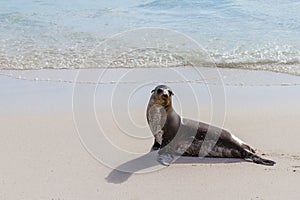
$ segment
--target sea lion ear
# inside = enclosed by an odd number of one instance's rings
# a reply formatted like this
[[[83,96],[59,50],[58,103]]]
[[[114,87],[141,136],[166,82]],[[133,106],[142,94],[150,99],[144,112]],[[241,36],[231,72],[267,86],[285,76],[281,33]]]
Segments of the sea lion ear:
[[[154,89],[150,92],[153,93],[154,93],[155,90]]]

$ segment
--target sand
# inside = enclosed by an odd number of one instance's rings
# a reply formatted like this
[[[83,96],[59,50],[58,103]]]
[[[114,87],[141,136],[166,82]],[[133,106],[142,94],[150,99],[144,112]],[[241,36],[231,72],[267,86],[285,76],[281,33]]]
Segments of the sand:
[[[74,122],[72,98],[74,84],[60,81],[56,82],[35,80],[35,81],[22,80],[4,76],[0,77],[1,104],[0,151],[1,164],[0,169],[0,199],[51,199],[55,200],[76,199],[231,199],[298,199],[300,195],[299,191],[300,179],[300,123],[299,86],[260,86],[250,85],[260,79],[260,83],[269,82],[280,83],[289,81],[293,83],[300,83],[300,78],[269,72],[248,72],[236,70],[222,70],[222,74],[233,77],[243,75],[244,79],[248,79],[247,85],[235,80],[239,85],[232,84],[233,79],[225,81],[226,101],[226,115],[224,115],[224,127],[257,149],[260,155],[274,160],[278,163],[273,167],[259,165],[237,159],[181,158],[169,167],[162,167],[157,163],[148,160],[155,159],[155,155],[148,154],[152,141],[147,127],[141,127],[145,132],[137,138],[120,135],[113,122],[108,120],[103,130],[113,130],[106,136],[123,149],[138,152],[136,160],[130,160],[123,162],[120,157],[114,158],[121,163],[118,169],[130,164],[134,173],[124,173],[109,167],[96,159],[101,153],[91,152],[91,149],[102,150],[104,145],[96,140],[87,147],[82,138],[95,130],[89,126],[92,107],[76,107],[77,119],[81,120],[81,130],[86,130],[86,135],[78,132],[78,126]],[[119,107],[108,107],[102,106],[106,101],[103,95],[104,90],[98,94],[104,98],[103,102],[95,105],[96,114],[101,121],[101,116],[108,116],[110,109]],[[144,102],[139,104],[138,109],[131,112],[138,123],[144,124]],[[202,111],[199,119],[209,122],[211,117],[205,106],[208,101],[204,100],[199,102]],[[183,114],[188,117],[194,106],[182,104]],[[94,87],[86,84],[84,91],[93,91]],[[148,162],[144,165],[132,167],[140,161]],[[29,78],[28,73],[34,78],[39,72],[26,72]],[[147,167],[151,167],[151,172],[142,173]],[[58,73],[50,70],[48,74],[54,76]],[[113,152],[105,152],[108,156],[113,157]],[[77,73],[71,72],[70,79]],[[150,94],[144,94],[147,100]],[[87,105],[91,103],[82,99]]]

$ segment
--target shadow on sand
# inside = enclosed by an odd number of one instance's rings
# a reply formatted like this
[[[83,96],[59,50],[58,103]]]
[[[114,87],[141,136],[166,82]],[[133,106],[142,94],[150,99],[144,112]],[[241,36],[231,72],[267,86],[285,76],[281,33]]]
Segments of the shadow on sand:
[[[111,171],[109,175],[105,178],[107,182],[116,184],[120,184],[128,180],[133,174],[138,173],[147,173],[158,170],[164,168],[161,164],[156,161],[157,153],[158,152],[150,152],[148,153],[135,159],[129,161],[119,166],[115,169]],[[242,159],[220,158],[210,158],[188,157],[180,157],[171,165],[182,164],[224,164],[231,163],[246,162]]]

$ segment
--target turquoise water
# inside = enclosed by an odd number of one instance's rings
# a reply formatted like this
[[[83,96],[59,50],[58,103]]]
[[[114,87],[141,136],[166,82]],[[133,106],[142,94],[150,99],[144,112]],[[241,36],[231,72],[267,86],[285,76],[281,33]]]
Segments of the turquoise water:
[[[95,46],[121,32],[133,30],[137,28],[156,27],[177,31],[184,34],[198,42],[207,53],[215,62],[218,67],[224,67],[274,71],[296,75],[300,75],[300,1],[248,1],[230,0],[212,1],[208,0],[200,1],[159,0],[155,1],[146,0],[142,1],[107,1],[85,0],[69,1],[15,0],[9,1],[1,0],[0,5],[0,69],[4,70],[11,69],[69,69],[107,67],[103,65],[89,65],[85,62],[104,55],[90,52],[96,50]],[[144,57],[145,49],[130,55],[130,59],[145,59],[143,67],[148,60]],[[162,57],[167,55],[155,52],[151,56]],[[171,67],[177,64],[182,66],[182,62],[169,62]],[[113,64],[109,67],[127,67]],[[114,44],[117,53],[118,45]],[[128,67],[142,67],[137,65]],[[114,51],[111,47],[110,54]]]

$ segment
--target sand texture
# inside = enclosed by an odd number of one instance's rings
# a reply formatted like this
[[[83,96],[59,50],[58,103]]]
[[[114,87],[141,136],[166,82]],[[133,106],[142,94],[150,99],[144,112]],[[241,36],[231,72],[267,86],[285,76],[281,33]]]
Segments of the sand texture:
[[[180,158],[172,165],[168,167],[150,166],[162,169],[146,173],[139,173],[145,166],[135,166],[134,173],[125,173],[109,167],[98,161],[84,145],[74,121],[72,99],[74,83],[31,81],[14,79],[9,77],[0,76],[1,99],[0,156],[1,160],[0,169],[0,199],[10,200],[24,199],[73,200],[88,199],[92,200],[101,199],[246,199],[300,199],[300,122],[299,86],[235,86],[231,84],[225,85],[226,97],[226,112],[224,120],[224,127],[258,150],[259,154],[277,162],[274,167],[263,166],[237,159],[187,158]],[[107,123],[103,130],[112,130],[109,139],[122,148],[138,152],[145,155],[138,156],[134,161],[125,161],[122,165],[134,165],[138,160],[155,159],[155,155],[147,154],[152,144],[152,138],[139,141],[120,134],[113,124]],[[259,74],[261,80],[268,78],[281,83],[289,79],[284,75],[266,72],[252,72],[244,77],[251,80]],[[91,132],[88,108],[83,107],[76,110],[83,125],[86,125],[86,132]],[[145,118],[143,103],[131,114],[144,122]],[[202,106],[201,120],[209,122],[210,116],[205,109],[206,100],[198,104]],[[96,104],[96,113],[101,121],[101,116],[106,116],[110,108],[104,108]],[[229,70],[223,70],[225,74],[244,74],[244,71],[233,72]],[[102,144],[95,141],[95,148],[105,151]],[[182,105],[183,110],[193,109],[193,105]],[[293,82],[300,82],[299,78],[294,77]],[[189,117],[189,111],[181,111]],[[149,131],[145,126],[146,136]],[[86,92],[90,86],[86,84]],[[145,100],[150,96],[147,92]],[[110,156],[110,151],[104,153]]]

